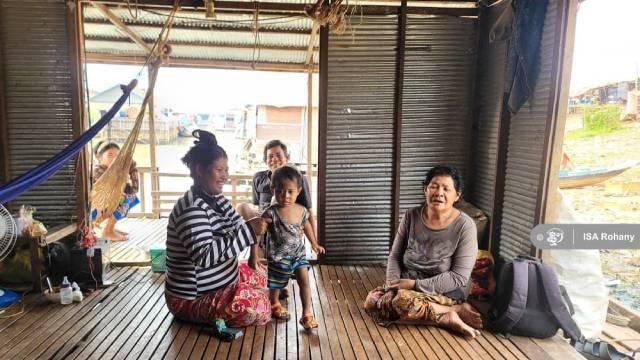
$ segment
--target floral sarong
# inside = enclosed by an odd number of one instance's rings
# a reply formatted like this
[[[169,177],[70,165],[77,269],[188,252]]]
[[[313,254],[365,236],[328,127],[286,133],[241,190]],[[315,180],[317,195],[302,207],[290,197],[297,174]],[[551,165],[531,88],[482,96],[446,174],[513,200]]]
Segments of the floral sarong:
[[[410,290],[386,290],[382,287],[377,287],[369,293],[365,301],[364,306],[365,311],[371,316],[378,325],[387,326],[395,321],[418,322],[430,323],[433,324],[438,322],[440,314],[436,314],[433,308],[432,303],[450,306],[455,305],[457,302],[447,296]]]
[[[190,322],[212,324],[218,319],[223,318],[227,326],[234,327],[242,327],[254,325],[263,325],[271,321],[271,314],[270,303],[267,290],[267,279],[265,274],[253,270],[245,263],[240,263],[239,268],[240,275],[238,282],[212,293],[207,294],[193,300],[184,299],[165,293],[165,299],[169,310],[176,318]]]

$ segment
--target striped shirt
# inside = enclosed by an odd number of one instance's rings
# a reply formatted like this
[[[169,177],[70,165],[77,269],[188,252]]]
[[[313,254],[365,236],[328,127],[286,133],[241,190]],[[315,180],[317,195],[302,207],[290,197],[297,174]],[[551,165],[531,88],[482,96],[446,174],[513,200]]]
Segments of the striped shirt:
[[[192,187],[176,203],[169,218],[167,229],[166,280],[165,290],[172,295],[186,299],[194,299],[237,282],[239,276],[237,256],[247,247],[256,242],[256,237],[252,230],[236,212],[224,195],[212,196]]]

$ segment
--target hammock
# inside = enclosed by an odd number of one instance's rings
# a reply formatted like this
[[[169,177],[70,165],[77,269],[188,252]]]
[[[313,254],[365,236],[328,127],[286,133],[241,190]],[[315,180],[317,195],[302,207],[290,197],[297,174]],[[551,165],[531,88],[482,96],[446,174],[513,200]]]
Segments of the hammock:
[[[130,134],[129,134],[118,155],[111,165],[106,170],[103,175],[98,178],[91,191],[91,207],[97,210],[97,222],[101,221],[112,214],[116,209],[120,202],[120,196],[129,178],[128,174],[133,160],[133,155],[148,103],[149,99],[153,93],[158,73],[161,58],[156,58],[150,65],[149,86],[142,103],[141,108]]]
[[[171,47],[168,44],[168,37],[173,24],[174,17],[179,8],[180,0],[175,0],[173,9],[158,36],[156,41],[147,58],[145,65],[149,65],[149,86],[145,95],[142,105],[131,132],[127,138],[118,155],[114,161],[100,178],[94,184],[90,194],[91,207],[97,211],[97,217],[96,222],[99,222],[110,216],[117,208],[120,203],[120,196],[129,178],[128,174],[133,160],[133,155],[140,130],[148,103],[154,89],[160,65],[167,58],[171,51]]]
[[[66,164],[70,160],[76,156],[84,147],[118,112],[129,96],[132,90],[137,85],[137,81],[133,80],[128,86],[121,85],[123,94],[107,113],[102,116],[100,120],[58,154],[40,165],[6,184],[0,187],[0,204],[6,203],[14,199],[31,188],[40,184],[50,178]]]

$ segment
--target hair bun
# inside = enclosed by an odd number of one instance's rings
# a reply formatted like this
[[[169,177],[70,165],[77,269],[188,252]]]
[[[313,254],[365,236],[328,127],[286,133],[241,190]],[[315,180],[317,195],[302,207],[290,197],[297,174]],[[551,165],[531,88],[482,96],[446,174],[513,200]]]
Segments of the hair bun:
[[[210,132],[203,130],[194,130],[191,135],[197,139],[194,142],[195,145],[199,145],[201,144],[207,146],[213,146],[213,147],[217,146],[217,141],[215,135]]]

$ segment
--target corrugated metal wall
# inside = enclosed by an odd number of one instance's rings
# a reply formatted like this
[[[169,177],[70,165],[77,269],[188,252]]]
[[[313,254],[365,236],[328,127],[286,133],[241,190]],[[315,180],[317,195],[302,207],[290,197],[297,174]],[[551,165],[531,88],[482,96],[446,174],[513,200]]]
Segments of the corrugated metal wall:
[[[488,8],[483,8],[480,15],[480,31],[478,68],[476,86],[476,100],[474,110],[473,136],[472,145],[474,150],[472,158],[471,171],[473,178],[472,191],[467,199],[489,216],[494,212],[494,195],[499,139],[499,129],[503,98],[508,40],[490,41],[489,37],[490,29],[500,14],[501,6],[495,6]]]
[[[510,260],[520,254],[529,254],[531,247],[529,238],[531,229],[535,226],[537,199],[542,193],[540,186],[540,181],[542,166],[544,159],[545,130],[549,122],[549,109],[552,93],[552,80],[554,49],[560,44],[556,44],[556,31],[561,31],[557,27],[557,12],[562,0],[549,0],[541,43],[539,75],[532,96],[511,121],[507,157],[503,217],[499,250],[499,255],[506,260]]]
[[[328,87],[326,137],[326,203],[324,211],[325,223],[325,245],[328,249],[324,262],[369,262],[386,260],[392,230],[391,221],[393,201],[392,177],[393,167],[394,88],[396,66],[397,16],[358,16],[351,19],[351,30],[342,35],[330,34],[328,52]]]
[[[402,108],[402,132],[400,186],[400,218],[404,214],[405,210],[425,202],[422,181],[428,169],[440,163],[449,163],[459,168],[468,184],[469,164],[472,96],[476,62],[477,43],[476,20],[466,18],[421,16],[409,14],[407,19],[405,61]]]
[[[0,5],[0,43],[2,47],[4,75],[4,89],[8,125],[10,178],[15,178],[61,151],[73,138],[72,113],[72,86],[66,23],[66,6],[64,0],[1,0]],[[29,204],[38,208],[35,216],[49,226],[68,221],[75,213],[74,164],[70,163],[48,181],[19,197],[12,205]]]
[[[340,36],[329,35],[325,208],[318,210],[326,216],[324,240],[328,251],[323,260],[327,262],[373,262],[386,260],[393,233],[394,125],[394,98],[396,83],[397,16],[366,16],[352,18],[353,31]],[[407,21],[403,92],[400,167],[400,217],[407,208],[421,204],[424,200],[421,182],[428,168],[436,164],[446,162],[460,167],[464,174],[469,173],[471,110],[476,61],[476,20],[463,18],[408,15]]]

